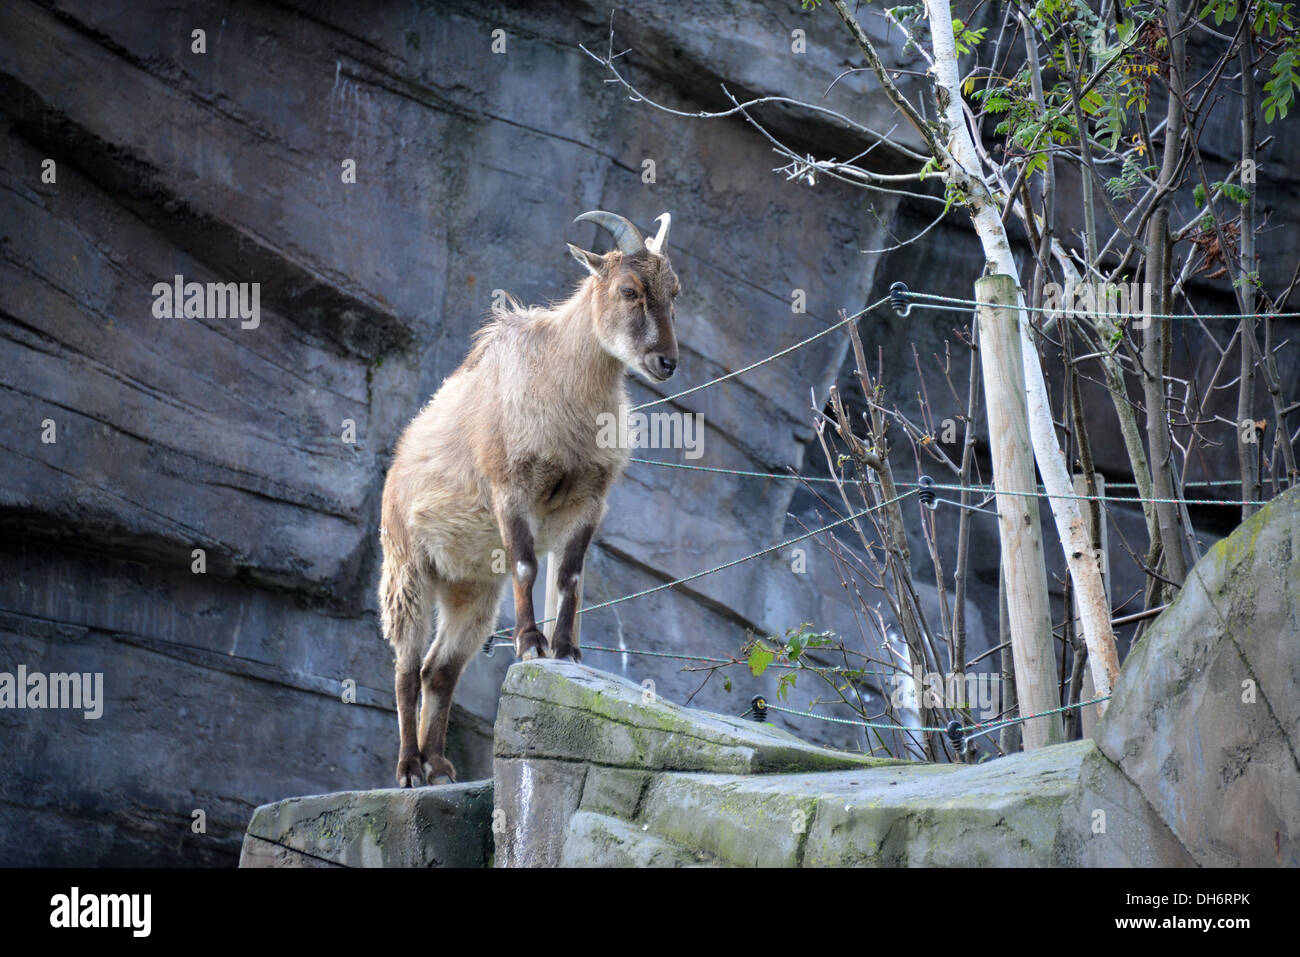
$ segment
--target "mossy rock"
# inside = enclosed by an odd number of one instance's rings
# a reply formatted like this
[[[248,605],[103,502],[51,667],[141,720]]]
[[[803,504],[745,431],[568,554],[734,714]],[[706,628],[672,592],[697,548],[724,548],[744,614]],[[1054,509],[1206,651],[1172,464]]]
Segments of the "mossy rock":
[[[1212,549],[1195,565],[1175,600],[1155,621],[1124,663],[1108,709],[1094,734],[1100,754],[1087,765],[1077,793],[1065,805],[1057,842],[1057,861],[1063,864],[1105,865],[1300,866],[1300,699],[1300,489],[1293,489],[1273,500]]]
[[[492,853],[493,782],[489,780],[435,787],[349,791],[288,799],[256,808],[246,832],[239,866],[243,867],[489,867]]]
[[[825,770],[884,765],[897,762],[820,748],[771,725],[685,708],[650,693],[630,681],[577,664],[549,660],[514,664],[506,676],[496,722],[495,751],[496,758],[556,759],[628,768],[744,773]]]

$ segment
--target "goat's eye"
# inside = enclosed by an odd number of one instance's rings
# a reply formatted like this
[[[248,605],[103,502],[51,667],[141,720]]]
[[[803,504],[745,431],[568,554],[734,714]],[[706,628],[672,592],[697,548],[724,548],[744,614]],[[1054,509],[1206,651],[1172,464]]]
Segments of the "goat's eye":
[[[621,295],[627,300],[635,299],[637,295],[635,289],[629,286],[625,286],[621,288]]]

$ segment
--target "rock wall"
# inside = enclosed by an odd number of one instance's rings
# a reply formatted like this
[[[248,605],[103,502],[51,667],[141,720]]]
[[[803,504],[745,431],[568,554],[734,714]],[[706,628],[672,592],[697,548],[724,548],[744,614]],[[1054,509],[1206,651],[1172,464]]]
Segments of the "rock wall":
[[[1297,866],[1300,862],[1300,705],[1300,490],[1293,490],[1269,504],[1194,566],[1185,588],[1134,649],[1122,669],[1109,708],[1091,738],[971,765],[895,761],[821,748],[773,726],[682,707],[629,680],[568,662],[540,661],[516,664],[507,673],[495,728],[493,780],[466,785],[295,798],[256,810],[244,846],[243,866],[483,866],[489,839],[499,867],[798,866]]]
[[[776,189],[769,152],[741,123],[679,123],[627,102],[576,44],[607,42],[609,10],[592,5],[214,4],[185,6],[21,2],[0,9],[0,349],[0,436],[8,465],[0,491],[0,669],[103,672],[107,702],[98,722],[68,714],[1,711],[0,863],[234,863],[248,813],[278,795],[381,785],[390,780],[396,745],[389,659],[375,617],[378,500],[388,453],[404,424],[458,363],[498,288],[532,301],[564,295],[578,277],[563,242],[598,243],[594,227],[569,225],[582,209],[613,208],[646,225],[665,208],[674,211],[673,258],[685,284],[679,330],[685,354],[674,389],[705,380],[820,329],[869,294],[874,272],[856,250],[883,237],[864,195],[830,184],[816,193]],[[642,470],[619,485],[586,581],[589,600],[613,597],[758,547],[782,528],[790,487]],[[803,62],[776,54],[792,4],[728,12],[720,5],[681,20],[673,4],[649,4],[619,23],[644,51],[648,90],[675,99],[669,76],[715,100],[718,82],[771,80],[807,95],[825,86],[848,50],[842,42]],[[782,363],[700,396],[709,465],[766,469],[802,461],[807,385],[823,388],[843,358],[844,342],[831,336]],[[695,634],[701,653],[732,648],[764,609],[773,567],[758,565],[588,621],[585,633],[617,647],[665,647],[664,634]],[[452,733],[452,758],[466,777],[487,774],[497,693],[508,659],[478,658],[462,682]],[[187,281],[260,283],[260,322],[154,316],[153,287],[179,274]],[[690,680],[675,667],[607,655],[605,662],[684,693]],[[807,290],[808,313],[791,315],[790,289]],[[642,159],[657,159],[657,182],[642,183]],[[494,29],[507,30],[507,53],[491,53]],[[726,709],[735,703],[711,686],[703,697]],[[206,53],[192,53],[192,30],[206,30]],[[340,181],[346,159],[356,160],[357,183]],[[848,83],[836,100],[847,108],[859,87]],[[195,810],[206,814],[207,833],[190,830]],[[44,160],[55,161],[56,181],[41,181]],[[848,147],[841,131],[817,134]]]
[[[1300,866],[1300,611],[1300,490],[1294,489],[1269,504],[1213,549],[1193,568],[1182,591],[1132,651],[1122,669],[1111,706],[1093,734],[1098,747],[1083,762],[1079,785],[1063,808],[1055,855],[1060,864],[1088,866]]]
[[[477,848],[490,839],[497,867],[870,866],[1044,866],[1049,863],[1061,804],[1077,783],[1079,765],[1094,745],[1078,741],[975,766],[913,763],[832,751],[807,743],[774,726],[680,707],[629,681],[569,662],[517,663],[507,674],[496,724],[494,780],[462,785],[300,797],[258,808],[248,828],[241,867],[393,866],[482,866]]]
[[[410,867],[421,868],[482,867],[491,865],[493,793],[491,780],[424,788],[345,792],[291,799],[257,808],[244,837],[238,866],[250,868]]]
[[[0,491],[0,668],[104,673],[105,715],[0,711],[0,864],[234,864],[249,813],[278,796],[386,785],[397,749],[389,658],[375,619],[378,498],[388,454],[403,425],[454,367],[498,288],[534,302],[563,295],[578,276],[563,241],[598,242],[593,228],[569,225],[579,210],[614,208],[646,226],[664,208],[674,211],[673,260],[683,279],[680,388],[706,381],[813,333],[902,278],[915,287],[964,296],[982,265],[975,240],[956,220],[931,243],[872,257],[930,210],[824,181],[813,190],[773,174],[773,154],[744,120],[684,120],[629,101],[576,44],[602,50],[609,41],[609,8],[596,4],[96,3],[18,1],[0,9],[0,441],[7,465]],[[623,62],[651,97],[686,111],[724,107],[723,94],[778,93],[816,101],[855,55],[834,17],[805,15],[796,0],[689,4],[637,0],[614,18]],[[772,681],[738,678],[735,692],[635,650],[734,653],[748,628],[773,633],[802,621],[848,630],[853,618],[829,565],[795,576],[779,554],[586,618],[590,662],[669,696],[733,714]],[[792,484],[637,466],[618,487],[587,568],[589,602],[627,594],[755,550],[799,529],[786,513],[813,514]],[[822,392],[844,363],[846,342],[835,336],[680,404],[706,417],[705,465],[772,472],[807,464],[809,385]],[[501,652],[472,663],[457,698],[450,751],[464,778],[488,776],[498,691],[509,662]],[[188,281],[259,283],[261,322],[155,316],[153,287],[179,274]],[[890,366],[892,394],[915,395],[909,338],[939,350],[947,327],[877,313],[862,329]],[[782,107],[763,119],[806,149],[847,157],[868,144],[844,125]],[[895,125],[875,85],[856,73],[838,82],[824,103],[879,129]],[[982,561],[971,594],[973,655],[996,629],[994,560]],[[822,744],[860,744],[851,728],[801,722],[799,732]],[[1292,171],[1260,178],[1276,216],[1286,215]],[[1231,125],[1210,116],[1218,157],[1230,157]],[[867,26],[901,66],[897,40],[869,17]],[[793,25],[808,30],[807,54],[790,52]],[[807,313],[791,314],[792,290],[807,292]],[[1294,134],[1283,130],[1278,155],[1295,155]],[[491,52],[495,29],[506,31],[506,53]],[[356,183],[341,181],[344,161],[356,160]],[[656,182],[643,182],[644,160],[656,160]],[[205,53],[193,52],[193,30],[205,30]]]
[[[494,785],[500,825],[495,831],[497,867],[603,866],[1042,866],[1049,862],[1060,804],[1077,780],[1078,765],[1092,744],[1080,741],[973,767],[887,760],[811,747],[776,727],[685,709],[652,696],[630,682],[563,662],[517,664],[506,676],[496,728]]]

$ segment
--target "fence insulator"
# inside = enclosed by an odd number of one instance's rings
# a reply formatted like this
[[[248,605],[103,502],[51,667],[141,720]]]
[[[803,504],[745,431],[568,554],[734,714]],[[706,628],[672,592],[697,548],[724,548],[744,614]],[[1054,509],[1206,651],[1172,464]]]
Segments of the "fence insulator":
[[[753,697],[751,704],[751,712],[752,720],[759,722],[766,722],[767,718],[767,705],[765,697],[761,695],[757,695]]]
[[[967,743],[963,732],[961,722],[954,720],[949,722],[946,728],[947,734],[954,749],[958,754],[965,754],[967,751]]]
[[[909,296],[909,288],[901,281],[892,284],[889,291],[890,303],[895,313],[901,316],[907,316],[910,312],[912,305]]]
[[[936,495],[934,489],[935,482],[930,476],[922,474],[918,480],[919,491],[918,496],[922,504],[928,509],[933,510],[936,508]]]

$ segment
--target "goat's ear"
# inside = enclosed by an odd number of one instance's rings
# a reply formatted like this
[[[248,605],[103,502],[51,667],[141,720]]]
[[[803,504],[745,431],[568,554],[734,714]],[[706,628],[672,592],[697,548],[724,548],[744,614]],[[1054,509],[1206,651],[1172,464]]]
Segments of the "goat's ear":
[[[604,260],[602,256],[593,252],[584,250],[572,244],[567,244],[568,249],[573,258],[582,265],[593,275],[599,275]]]

